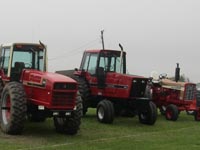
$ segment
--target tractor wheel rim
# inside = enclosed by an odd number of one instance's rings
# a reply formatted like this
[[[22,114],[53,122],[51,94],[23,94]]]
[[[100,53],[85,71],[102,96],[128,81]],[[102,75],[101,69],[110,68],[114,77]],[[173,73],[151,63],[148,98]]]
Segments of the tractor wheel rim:
[[[167,118],[170,119],[172,118],[172,111],[168,110],[166,113]]]
[[[161,107],[163,111],[166,111],[166,107],[162,105]]]
[[[99,107],[98,112],[98,117],[101,121],[104,117],[104,111],[103,107]]]
[[[141,119],[145,120],[147,117],[146,113],[144,112],[140,114]]]
[[[3,103],[2,108],[3,106],[2,111],[2,116],[3,122],[4,124],[8,124],[9,120],[10,120],[11,112],[11,104],[10,97],[11,96],[7,95],[3,98]]]

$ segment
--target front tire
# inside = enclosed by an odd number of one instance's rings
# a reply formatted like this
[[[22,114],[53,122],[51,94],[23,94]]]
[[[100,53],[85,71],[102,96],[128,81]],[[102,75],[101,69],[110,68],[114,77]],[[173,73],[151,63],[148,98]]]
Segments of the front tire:
[[[111,101],[107,100],[103,100],[99,102],[97,106],[97,110],[96,112],[98,121],[102,123],[112,123],[114,119],[114,113],[115,115],[113,103]]]
[[[145,124],[152,125],[156,122],[157,118],[157,109],[156,105],[152,102],[150,100],[149,104],[146,109],[140,110],[138,115],[139,117],[139,119],[140,123]]]
[[[77,93],[76,104],[76,110],[73,111],[70,117],[54,117],[54,124],[55,128],[58,133],[63,133],[71,135],[77,134],[77,133],[79,129],[80,123],[81,125],[82,109],[82,101],[81,97],[79,93]]]
[[[179,112],[177,106],[173,104],[171,104],[167,106],[165,116],[167,120],[176,121],[178,118]]]
[[[27,108],[26,103],[26,98],[23,86],[20,83],[16,82],[9,82],[4,88],[1,96],[0,103],[1,108],[0,113],[0,122],[1,128],[4,133],[11,134],[21,134],[22,131],[24,127],[24,123],[26,116],[26,112]]]

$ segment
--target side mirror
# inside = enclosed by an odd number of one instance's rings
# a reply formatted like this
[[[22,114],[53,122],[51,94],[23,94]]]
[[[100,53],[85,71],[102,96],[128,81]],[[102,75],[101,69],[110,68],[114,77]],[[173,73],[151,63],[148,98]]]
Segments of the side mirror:
[[[180,72],[179,63],[177,63],[177,66],[175,70],[175,81],[178,82],[180,78]]]

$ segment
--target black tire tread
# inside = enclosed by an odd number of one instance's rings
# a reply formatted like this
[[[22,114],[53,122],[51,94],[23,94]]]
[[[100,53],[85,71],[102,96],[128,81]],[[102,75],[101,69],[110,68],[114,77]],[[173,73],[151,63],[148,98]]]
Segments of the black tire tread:
[[[167,106],[165,116],[167,120],[176,121],[178,119],[179,113],[177,106],[173,104],[171,104]],[[167,113],[167,111],[172,111],[172,115],[171,118],[168,118]]]
[[[143,124],[151,125],[155,124],[155,123],[157,119],[157,108],[155,104],[151,101],[150,101],[148,106],[146,110],[146,112],[140,111],[139,112],[139,121]],[[145,115],[145,118],[142,118],[141,114],[142,116],[142,114]]]
[[[87,82],[84,78],[80,77],[74,77],[74,78],[78,83],[78,87],[83,103],[82,101],[83,105],[83,114],[84,116],[87,112],[88,106],[88,102],[91,98],[91,93],[90,88]]]
[[[114,112],[114,107],[112,102],[108,100],[102,100],[102,102],[101,100],[97,106],[97,110],[96,114],[97,112],[97,117],[98,121],[103,123],[107,123],[109,124],[113,122],[114,118],[115,110]],[[98,113],[99,107],[103,107],[104,109],[104,114],[105,112],[104,117],[102,120],[98,118]]]
[[[2,111],[0,111],[0,117],[1,121],[0,122],[2,131],[5,133],[10,134],[21,134],[22,131],[24,127],[24,122],[26,118],[26,113],[27,109],[26,102],[26,97],[24,89],[22,85],[23,84],[21,84],[17,82],[11,82],[7,84],[6,85],[3,90],[2,95],[1,101],[0,102],[0,106],[2,106],[3,99],[6,93],[10,95],[11,106],[11,110],[10,119],[8,123],[9,124],[4,124],[2,117]]]

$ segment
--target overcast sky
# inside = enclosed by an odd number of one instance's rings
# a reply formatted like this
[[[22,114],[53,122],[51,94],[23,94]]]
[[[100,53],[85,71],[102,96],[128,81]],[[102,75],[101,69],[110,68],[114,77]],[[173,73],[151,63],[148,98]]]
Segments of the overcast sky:
[[[94,49],[101,48],[100,31],[104,28],[105,48],[110,49],[119,49],[118,43],[121,43],[127,53],[127,68],[129,73],[146,76],[150,76],[150,72],[155,70],[161,73],[166,73],[170,76],[174,75],[174,70],[177,62],[180,62],[181,72],[195,82],[200,82],[200,0],[15,0],[0,0],[0,43],[23,42],[37,42],[41,40],[48,46],[49,60],[49,71],[72,69],[79,66],[81,60],[82,54],[85,49]]]

